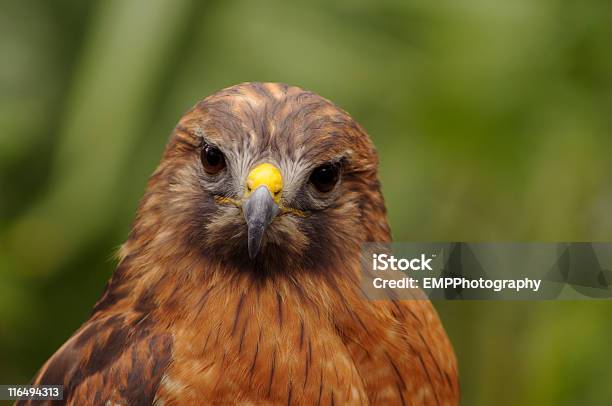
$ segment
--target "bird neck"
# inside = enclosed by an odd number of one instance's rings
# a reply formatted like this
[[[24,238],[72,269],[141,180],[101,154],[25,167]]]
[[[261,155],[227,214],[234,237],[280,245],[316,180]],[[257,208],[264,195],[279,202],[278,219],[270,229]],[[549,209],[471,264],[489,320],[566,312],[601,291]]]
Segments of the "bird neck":
[[[258,320],[267,319],[266,315],[279,313],[278,307],[288,306],[284,313],[303,312],[303,308],[309,308],[322,317],[329,317],[335,304],[330,301],[329,297],[348,297],[359,290],[359,254],[344,256],[345,262],[335,264],[329,268],[315,272],[305,269],[294,269],[289,272],[277,272],[268,274],[250,273],[225,263],[215,262],[200,254],[188,253],[168,255],[165,250],[154,251],[145,250],[126,254],[108,284],[104,294],[94,308],[94,315],[101,312],[110,313],[133,314],[137,320],[144,315],[152,314],[169,325],[183,319],[200,326],[204,325],[200,317],[209,318],[215,314],[226,314],[228,309],[242,301],[252,312],[256,312]],[[251,298],[244,302],[243,296]],[[223,325],[228,326],[227,319]]]

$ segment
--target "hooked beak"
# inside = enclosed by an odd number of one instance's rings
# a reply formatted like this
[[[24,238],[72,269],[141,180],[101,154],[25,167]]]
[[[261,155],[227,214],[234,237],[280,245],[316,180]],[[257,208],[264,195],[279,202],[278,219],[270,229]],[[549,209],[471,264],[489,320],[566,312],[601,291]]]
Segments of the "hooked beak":
[[[270,192],[266,186],[259,186],[249,197],[243,205],[243,213],[247,224],[248,232],[248,252],[251,259],[255,258],[259,251],[264,233],[269,225],[280,210],[278,206],[272,197]]]
[[[247,189],[246,200],[242,206],[244,217],[246,221],[248,230],[248,252],[251,259],[255,258],[260,249],[264,233],[269,225],[280,210],[278,203],[282,186],[282,179],[279,169],[269,163],[265,163],[258,166],[251,171],[247,179]]]

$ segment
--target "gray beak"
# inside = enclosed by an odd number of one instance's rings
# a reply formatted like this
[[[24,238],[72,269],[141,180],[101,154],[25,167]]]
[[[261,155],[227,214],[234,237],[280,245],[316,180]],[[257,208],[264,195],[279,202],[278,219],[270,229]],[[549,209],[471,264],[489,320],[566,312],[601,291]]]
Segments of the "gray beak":
[[[265,231],[274,218],[280,210],[267,187],[262,185],[255,190],[242,205],[244,216],[247,224],[248,232],[248,252],[251,259],[255,258],[260,249],[262,239]]]

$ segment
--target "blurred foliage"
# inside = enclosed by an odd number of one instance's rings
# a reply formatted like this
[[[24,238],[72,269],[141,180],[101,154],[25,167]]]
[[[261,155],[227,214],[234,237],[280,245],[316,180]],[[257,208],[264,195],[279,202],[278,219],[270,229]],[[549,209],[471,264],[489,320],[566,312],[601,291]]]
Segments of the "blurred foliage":
[[[0,4],[0,355],[0,383],[25,383],[87,316],[114,267],[112,252],[125,238],[148,175],[154,170],[170,131],[181,114],[201,98],[221,88],[244,81],[280,81],[311,89],[343,106],[370,131],[381,155],[381,174],[395,240],[448,241],[587,241],[612,239],[612,162],[612,2],[555,0],[484,1],[359,0],[292,2],[275,1],[115,0],[98,1],[56,0],[13,0]],[[612,332],[612,304],[604,303],[437,303],[459,357],[465,405],[602,405],[612,400],[612,357],[608,346]]]

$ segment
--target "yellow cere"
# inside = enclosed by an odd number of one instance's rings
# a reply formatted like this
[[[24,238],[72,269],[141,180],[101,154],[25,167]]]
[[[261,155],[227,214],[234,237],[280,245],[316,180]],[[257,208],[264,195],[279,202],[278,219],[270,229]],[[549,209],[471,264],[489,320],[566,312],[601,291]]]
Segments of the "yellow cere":
[[[248,190],[247,194],[249,194],[262,185],[266,186],[271,193],[275,201],[278,203],[280,199],[280,193],[283,187],[282,176],[279,169],[274,165],[267,163],[263,163],[252,169],[247,178],[247,186]]]

